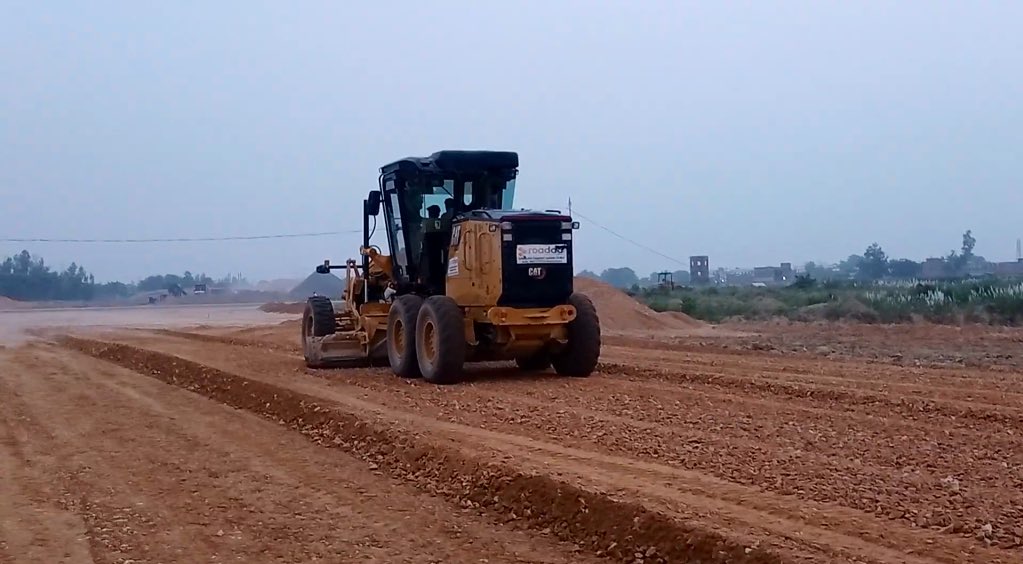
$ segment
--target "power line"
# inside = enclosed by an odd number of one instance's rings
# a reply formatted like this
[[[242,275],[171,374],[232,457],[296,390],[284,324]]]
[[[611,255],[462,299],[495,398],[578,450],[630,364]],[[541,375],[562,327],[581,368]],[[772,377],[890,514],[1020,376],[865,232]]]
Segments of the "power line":
[[[147,243],[170,242],[197,242],[220,241],[249,240],[290,238],[315,237],[357,233],[361,233],[361,229],[341,231],[261,235],[212,237],[150,238],[95,239],[59,238],[0,238],[0,242],[43,243]]]
[[[200,242],[278,239],[316,237],[360,233],[360,229],[339,231],[239,236],[203,237],[151,238],[88,239],[84,238],[0,238],[0,242],[17,243],[99,243],[103,244],[126,243]],[[690,266],[684,262],[627,237],[581,213],[573,206],[572,213],[582,218],[618,238],[654,254],[683,266]]]
[[[688,268],[689,264],[675,258],[662,253],[650,247],[622,235],[579,212],[576,207],[572,207],[572,214],[580,217],[609,233],[625,241],[668,260],[672,261]]]

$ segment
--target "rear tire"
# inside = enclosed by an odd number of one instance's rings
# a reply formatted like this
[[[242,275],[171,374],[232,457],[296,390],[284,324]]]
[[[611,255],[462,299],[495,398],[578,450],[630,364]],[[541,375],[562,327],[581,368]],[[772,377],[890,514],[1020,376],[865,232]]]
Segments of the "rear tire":
[[[521,370],[529,372],[540,372],[548,370],[552,364],[550,355],[545,351],[541,351],[529,356],[516,358],[515,361],[517,365]]]
[[[387,329],[387,350],[388,360],[393,372],[397,375],[404,378],[417,378],[421,377],[416,351],[416,323],[423,301],[418,295],[404,295],[396,297],[389,310]]]
[[[576,310],[576,317],[568,325],[568,342],[562,349],[552,356],[552,363],[557,373],[567,376],[578,377],[586,377],[592,374],[595,370],[599,360],[601,345],[601,333],[599,319],[596,309],[591,300],[583,294],[574,293],[569,297],[568,304],[574,306]]]
[[[446,296],[430,296],[424,303],[419,313],[416,325],[416,350],[420,371],[426,380],[435,384],[455,384],[461,377],[467,352],[467,345],[465,340],[464,317],[462,310],[452,299]]]

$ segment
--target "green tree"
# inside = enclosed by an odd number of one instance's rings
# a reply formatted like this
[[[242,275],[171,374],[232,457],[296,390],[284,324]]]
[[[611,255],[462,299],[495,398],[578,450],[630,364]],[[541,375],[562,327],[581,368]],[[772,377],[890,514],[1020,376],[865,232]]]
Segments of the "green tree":
[[[964,257],[968,260],[974,256],[973,251],[977,240],[972,235],[972,230],[967,230],[962,237],[962,246],[961,248],[962,252],[961,256]]]
[[[889,262],[889,272],[894,278],[903,279],[912,279],[921,276],[922,266],[920,263],[907,259],[900,259]]]
[[[880,280],[888,271],[888,257],[879,244],[875,242],[868,247],[863,255],[863,259],[858,268],[858,273],[861,278],[868,280]]]
[[[94,278],[81,266],[73,263],[64,270],[59,272],[52,271],[41,257],[33,258],[28,251],[23,251],[17,255],[6,259],[0,265],[0,294],[15,299],[27,301],[40,300],[87,300],[93,298],[95,286]]]
[[[816,287],[817,281],[809,273],[800,275],[798,273],[795,277],[795,281],[790,285],[791,288],[802,289],[808,289]]]
[[[975,256],[973,251],[977,240],[972,235],[972,230],[967,230],[962,237],[961,253],[956,255],[954,251],[950,254],[949,262],[955,276],[966,276],[968,273],[968,269],[970,262]]]
[[[844,278],[848,278],[857,275],[860,270],[860,266],[864,259],[864,257],[859,255],[849,255],[848,258],[840,262],[837,266],[838,273]]]
[[[622,267],[620,268],[613,268],[605,269],[601,274],[600,279],[607,283],[618,288],[630,288],[634,285],[638,285],[639,279],[635,272],[630,267]]]

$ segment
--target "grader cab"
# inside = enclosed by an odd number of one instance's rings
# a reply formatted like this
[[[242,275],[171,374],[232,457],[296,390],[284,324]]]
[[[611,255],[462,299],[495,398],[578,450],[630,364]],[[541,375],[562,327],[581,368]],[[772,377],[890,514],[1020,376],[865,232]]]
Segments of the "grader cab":
[[[363,242],[358,260],[350,259],[342,266],[325,262],[316,269],[322,273],[344,268],[347,288],[339,301],[325,296],[309,297],[303,318],[302,340],[306,364],[313,368],[388,363],[396,375],[443,384],[459,381],[465,362],[515,360],[523,370],[545,370],[551,366],[562,375],[584,377],[596,369],[601,347],[599,319],[590,299],[574,291],[573,232],[579,225],[560,211],[515,210],[513,206],[519,155],[510,151],[442,151],[425,158],[405,158],[380,168],[379,186],[363,201]],[[381,225],[386,239],[387,253],[370,241]]]

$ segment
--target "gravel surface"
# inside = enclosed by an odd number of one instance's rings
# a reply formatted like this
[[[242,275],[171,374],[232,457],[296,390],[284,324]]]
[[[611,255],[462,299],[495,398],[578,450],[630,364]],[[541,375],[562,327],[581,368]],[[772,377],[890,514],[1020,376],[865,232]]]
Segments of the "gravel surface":
[[[308,371],[298,349],[298,325],[252,309],[229,326],[230,315],[124,329],[114,320],[81,328],[51,327],[33,341],[0,349],[0,474],[10,478],[0,483],[0,561],[148,562],[243,561],[517,562],[1018,562],[1023,560],[1023,407],[1020,374],[1011,363],[904,362],[931,353],[947,335],[935,329],[892,336],[882,327],[837,328],[830,350],[818,350],[805,326],[742,327],[756,335],[681,338],[678,334],[608,334],[598,374],[584,380],[521,372],[504,364],[473,367],[462,384],[442,387],[396,378],[386,369]],[[977,327],[946,343],[946,353],[981,359],[996,341],[1011,348],[1017,333]],[[879,359],[878,350],[903,350],[901,359]]]

